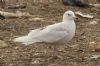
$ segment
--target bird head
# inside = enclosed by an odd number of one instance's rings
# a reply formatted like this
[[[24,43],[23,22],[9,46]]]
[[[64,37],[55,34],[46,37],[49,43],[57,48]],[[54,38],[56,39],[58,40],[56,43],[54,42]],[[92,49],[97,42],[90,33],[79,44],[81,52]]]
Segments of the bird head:
[[[70,11],[66,11],[63,15],[63,21],[72,20],[74,20],[76,17],[73,11],[69,10]]]

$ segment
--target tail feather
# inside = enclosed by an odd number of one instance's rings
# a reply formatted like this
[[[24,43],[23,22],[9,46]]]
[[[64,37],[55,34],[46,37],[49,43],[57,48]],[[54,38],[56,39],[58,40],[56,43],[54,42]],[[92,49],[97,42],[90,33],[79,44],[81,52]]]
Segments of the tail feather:
[[[24,37],[19,37],[14,39],[13,41],[15,42],[19,42],[23,44],[28,45],[33,43],[40,42],[40,41],[35,39],[31,39],[27,36],[22,36]]]
[[[27,36],[22,36],[24,37],[19,37],[14,39],[13,41],[16,42],[23,42],[21,43],[27,42],[28,38]]]

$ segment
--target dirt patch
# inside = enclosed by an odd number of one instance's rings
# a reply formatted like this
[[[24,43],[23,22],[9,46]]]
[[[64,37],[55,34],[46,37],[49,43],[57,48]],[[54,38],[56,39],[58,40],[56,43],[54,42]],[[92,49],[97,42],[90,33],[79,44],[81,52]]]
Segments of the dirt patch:
[[[37,2],[37,3],[32,0],[26,1],[28,0],[14,0],[10,1],[8,0],[7,4],[12,3],[27,3],[27,8],[22,10],[18,10],[28,12],[34,15],[37,15],[42,17],[46,20],[49,20],[44,22],[38,21],[29,21],[28,19],[24,18],[10,19],[0,20],[0,40],[6,41],[5,42],[9,45],[5,48],[1,48],[0,51],[0,66],[99,66],[100,64],[100,59],[91,59],[90,56],[92,56],[94,54],[99,54],[100,52],[92,52],[90,48],[89,47],[90,42],[95,42],[96,44],[100,43],[100,13],[100,9],[94,8],[83,8],[67,6],[64,6],[61,1],[56,1],[56,0],[52,2]],[[50,44],[41,43],[37,43],[27,46],[23,45],[19,43],[16,43],[12,42],[12,38],[13,40],[14,36],[18,36],[27,34],[31,29],[33,29],[48,25],[58,22],[62,21],[62,17],[63,13],[67,10],[80,11],[84,13],[90,14],[94,16],[94,19],[90,19],[82,18],[78,17],[78,18],[76,21],[77,28],[75,37],[74,37],[72,41],[71,41],[65,45],[60,46],[56,46],[56,48],[61,47],[59,48],[64,50],[62,51],[58,51],[57,49],[53,49]],[[96,23],[98,24],[89,24],[94,20],[95,20],[98,19],[99,21]],[[14,12],[17,10],[13,10],[5,9],[5,11],[9,11]],[[68,45],[72,46],[70,47],[66,46]]]

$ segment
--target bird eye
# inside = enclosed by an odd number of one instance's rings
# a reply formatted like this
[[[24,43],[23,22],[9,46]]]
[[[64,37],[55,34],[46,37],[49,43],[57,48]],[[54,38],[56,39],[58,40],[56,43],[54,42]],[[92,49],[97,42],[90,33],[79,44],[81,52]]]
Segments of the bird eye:
[[[71,14],[68,14],[68,16],[71,16]]]

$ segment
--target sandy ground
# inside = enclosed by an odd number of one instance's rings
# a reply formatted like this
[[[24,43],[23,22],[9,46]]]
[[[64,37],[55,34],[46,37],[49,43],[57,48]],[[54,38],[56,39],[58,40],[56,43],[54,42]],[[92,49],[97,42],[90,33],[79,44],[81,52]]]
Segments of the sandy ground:
[[[56,0],[53,2],[34,2],[31,0],[21,0],[17,2],[20,3],[26,3],[27,1],[27,8],[25,9],[16,9],[20,11],[28,12],[34,15],[38,15],[38,17],[40,17],[44,18],[45,21],[31,21],[26,18],[9,19],[1,20],[0,21],[0,40],[1,40],[5,41],[8,46],[4,48],[0,48],[0,66],[100,66],[100,58],[95,58],[97,59],[91,58],[93,54],[94,55],[99,54],[100,52],[94,51],[94,45],[100,44],[100,9],[98,8],[83,8],[68,6],[64,6],[61,1],[56,2]],[[26,34],[32,29],[33,29],[48,25],[58,22],[62,21],[62,17],[63,13],[67,10],[80,11],[83,13],[90,14],[94,16],[94,18],[93,19],[83,18],[77,16],[78,18],[76,21],[77,28],[75,37],[70,42],[65,45],[60,45],[62,46],[56,45],[54,45],[52,46],[56,48],[54,49],[52,48],[50,44],[41,43],[37,43],[26,46],[19,43],[16,43],[12,42],[13,38],[16,36],[21,36]],[[11,9],[4,9],[4,11],[16,12],[15,11],[17,10]],[[15,3],[18,1],[13,0],[11,1],[7,0],[10,2],[7,4],[11,3]],[[90,24],[94,22],[92,21],[97,21],[96,23],[92,24]],[[12,2],[13,1],[15,2]]]

